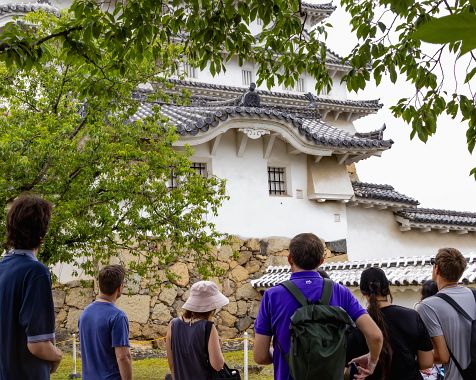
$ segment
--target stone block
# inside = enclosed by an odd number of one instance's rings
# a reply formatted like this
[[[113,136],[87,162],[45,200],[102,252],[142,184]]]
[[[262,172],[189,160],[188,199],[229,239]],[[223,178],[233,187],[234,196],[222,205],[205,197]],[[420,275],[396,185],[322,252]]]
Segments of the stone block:
[[[218,268],[224,271],[228,271],[230,268],[230,267],[229,263],[222,262],[220,261],[216,261],[215,264]]]
[[[232,270],[230,275],[232,279],[236,281],[237,282],[241,282],[247,280],[249,277],[248,271],[243,267],[240,265],[238,265]]]
[[[56,308],[61,308],[64,306],[65,302],[65,291],[61,289],[54,289],[52,290],[54,306]]]
[[[251,260],[246,264],[245,268],[248,272],[250,275],[260,271],[261,267],[261,265],[259,261],[255,260]]]
[[[66,309],[62,308],[56,315],[55,322],[56,326],[61,326],[67,318],[68,314]]]
[[[288,258],[284,256],[269,256],[265,262],[264,266],[265,268],[269,266],[284,266],[289,265],[288,260]]]
[[[237,261],[233,260],[231,260],[230,259],[229,264],[231,270],[235,268],[235,267],[239,265]]]
[[[236,286],[236,284],[232,281],[229,279],[227,278],[223,280],[223,291],[222,291],[225,296],[229,297],[234,294]]]
[[[240,317],[247,315],[248,310],[248,306],[247,302],[243,301],[244,300],[239,300],[237,303],[237,310],[236,315]]]
[[[70,331],[71,332],[77,332],[78,330],[78,322],[79,318],[83,311],[83,310],[78,309],[74,308],[70,308],[68,312],[68,314],[66,322],[66,329]]]
[[[129,275],[127,278],[126,283],[124,289],[124,294],[131,294],[129,295],[138,294],[141,290],[141,276],[135,273],[136,274]]]
[[[65,299],[65,303],[69,306],[74,307],[78,309],[83,309],[91,303],[95,298],[92,288],[88,288],[74,287],[76,288],[71,288],[67,290]]]
[[[236,317],[227,311],[226,310],[222,310],[221,312],[220,310],[219,316],[221,319],[223,325],[229,327],[233,327],[237,319]]]
[[[170,267],[170,271],[176,275],[176,277],[171,281],[175,284],[182,287],[186,287],[189,283],[190,280],[189,271],[186,264],[179,262],[176,263]]]
[[[138,338],[142,336],[141,326],[142,325],[136,322],[129,322],[129,336],[131,339]]]
[[[224,262],[228,262],[233,256],[233,251],[232,247],[228,245],[221,246],[217,253],[217,259],[220,261]]]
[[[288,250],[290,241],[291,239],[283,237],[271,237],[267,239],[268,245],[267,250],[268,254],[272,254],[280,251],[287,250]]]
[[[146,339],[155,339],[159,337],[160,337],[159,330],[160,325],[150,323],[143,326],[142,327],[142,333],[141,335]]]
[[[147,295],[123,295],[116,301],[116,306],[125,312],[129,320],[129,321],[143,324],[147,322],[149,318],[151,297]]]
[[[249,251],[240,251],[239,256],[237,260],[240,265],[243,265],[247,263],[251,259],[252,255],[253,254]]]
[[[176,286],[173,285],[169,286],[162,286],[161,289],[158,299],[169,306],[171,306],[175,301],[177,296],[177,292],[175,287]]]
[[[228,311],[231,315],[236,314],[237,310],[237,305],[236,301],[230,301],[230,302],[226,307],[225,305],[224,310]]]
[[[256,318],[259,310],[260,305],[260,301],[253,301],[251,306],[249,314],[251,318]]]
[[[168,307],[162,303],[157,303],[153,309],[152,314],[152,319],[158,321],[163,324],[164,323],[168,323],[172,318],[171,312],[170,311]]]
[[[237,329],[232,327],[229,327],[221,325],[222,326],[217,326],[220,338],[223,340],[224,339],[231,339],[236,337],[238,333]]]
[[[245,242],[245,246],[250,250],[254,252],[257,252],[261,250],[260,241],[257,239],[250,239]]]
[[[257,297],[258,293],[252,286],[252,285],[248,283],[242,284],[244,285],[239,286],[236,292],[236,298],[239,300],[243,299],[250,300],[254,299]]]
[[[236,323],[236,327],[240,333],[246,330],[250,327],[253,322],[253,319],[249,316],[245,316],[244,318],[240,318]]]

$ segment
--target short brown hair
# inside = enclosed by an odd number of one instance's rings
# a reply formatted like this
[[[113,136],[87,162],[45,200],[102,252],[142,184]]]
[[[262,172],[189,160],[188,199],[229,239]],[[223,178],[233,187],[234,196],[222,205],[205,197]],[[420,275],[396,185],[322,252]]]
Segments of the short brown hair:
[[[109,265],[104,267],[100,270],[98,278],[100,291],[104,294],[108,295],[112,295],[124,282],[125,274],[125,269],[120,265]]]
[[[289,251],[293,262],[300,268],[306,270],[315,270],[320,264],[324,254],[324,245],[320,239],[313,233],[303,233],[295,236],[290,242]]]
[[[441,276],[448,281],[455,282],[459,281],[464,272],[466,268],[467,264],[466,260],[459,250],[452,248],[440,248],[435,258],[435,265],[437,265],[439,269]]]
[[[6,228],[7,230],[7,247],[21,249],[35,249],[40,246],[47,232],[52,211],[52,207],[50,203],[39,196],[29,195],[23,195],[14,200],[8,211]]]

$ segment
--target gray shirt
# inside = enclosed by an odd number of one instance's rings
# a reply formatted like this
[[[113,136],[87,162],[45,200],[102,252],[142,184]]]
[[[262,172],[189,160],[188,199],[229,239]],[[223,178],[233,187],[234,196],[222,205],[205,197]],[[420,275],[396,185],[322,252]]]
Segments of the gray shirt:
[[[470,339],[471,323],[466,319],[458,314],[449,303],[438,297],[433,296],[423,300],[417,309],[422,319],[428,330],[430,337],[444,336],[447,345],[464,370],[469,365],[470,359]],[[471,317],[476,318],[476,305],[474,297],[470,289],[461,286],[444,288],[440,292],[448,295],[454,299]],[[445,380],[463,380],[458,370],[452,360],[448,364],[444,365],[445,373]]]

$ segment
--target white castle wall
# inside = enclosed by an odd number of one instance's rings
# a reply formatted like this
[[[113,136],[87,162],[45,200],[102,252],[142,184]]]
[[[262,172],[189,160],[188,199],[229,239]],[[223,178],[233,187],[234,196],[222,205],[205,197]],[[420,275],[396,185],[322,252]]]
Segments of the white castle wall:
[[[459,235],[454,232],[444,233],[433,231],[424,233],[417,230],[413,230],[405,232],[400,231],[399,226],[391,210],[378,210],[374,208],[347,207],[347,223],[349,227],[347,237],[347,244],[349,256],[349,260],[353,260],[428,255],[434,255],[440,247],[455,247],[465,254],[476,252],[476,233],[470,233],[463,235]]]

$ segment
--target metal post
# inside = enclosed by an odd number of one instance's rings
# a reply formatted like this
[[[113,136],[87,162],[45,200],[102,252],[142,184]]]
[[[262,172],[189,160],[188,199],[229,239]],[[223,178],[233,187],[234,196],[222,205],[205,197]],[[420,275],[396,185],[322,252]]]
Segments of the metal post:
[[[73,374],[72,372],[69,376],[69,379],[74,379],[81,378],[81,375],[77,373],[77,349],[76,344],[77,346],[76,338],[76,334],[74,334],[72,335],[73,349]]]
[[[248,380],[248,334],[246,331],[244,334],[244,379],[242,380]]]

